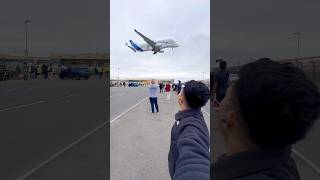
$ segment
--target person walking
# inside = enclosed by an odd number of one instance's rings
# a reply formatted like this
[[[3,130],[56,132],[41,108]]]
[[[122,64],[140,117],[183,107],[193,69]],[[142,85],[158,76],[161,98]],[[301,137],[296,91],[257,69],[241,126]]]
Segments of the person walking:
[[[157,97],[158,85],[157,87],[156,83],[154,79],[150,81],[152,82],[151,83],[148,88],[149,92],[149,98],[151,106],[151,110],[153,114],[154,112],[154,108],[156,108],[156,111],[159,112],[159,109],[157,101]]]
[[[181,81],[179,80],[177,85],[176,86],[176,94],[179,95],[181,91],[182,87]]]
[[[223,60],[218,60],[219,62],[219,71],[215,74],[214,81],[214,94],[215,92],[214,102],[220,104],[220,103],[223,99],[225,97],[229,82],[229,74],[226,69],[227,65],[227,62]]]
[[[221,155],[211,166],[212,172],[212,179],[219,180],[301,180],[299,172],[295,161],[292,156],[293,146],[306,137],[308,133],[314,126],[319,119],[320,111],[320,93],[317,85],[310,81],[302,70],[292,64],[273,61],[268,58],[262,58],[256,61],[242,66],[239,72],[239,79],[228,87],[225,98],[221,102],[218,115],[216,119],[218,132],[222,134],[222,139],[226,148],[225,154]]]
[[[165,87],[166,97],[167,95],[167,100],[170,100],[170,96],[171,86],[169,82],[167,82]]]
[[[160,93],[163,93],[164,84],[161,82],[159,83]]]

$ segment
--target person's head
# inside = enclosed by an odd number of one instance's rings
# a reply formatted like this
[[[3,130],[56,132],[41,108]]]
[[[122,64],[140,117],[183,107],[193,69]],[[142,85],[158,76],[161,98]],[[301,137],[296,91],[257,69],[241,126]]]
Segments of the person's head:
[[[156,84],[156,83],[155,79],[152,79],[151,82],[151,84]]]
[[[198,109],[204,106],[207,102],[209,98],[210,94],[209,88],[203,83],[199,81],[192,80],[187,82],[186,82],[184,87],[181,91],[178,96],[178,101],[180,108],[180,110],[193,109]]]
[[[227,65],[227,62],[223,60],[220,60],[219,63],[219,68],[223,70],[226,69]]]
[[[253,148],[263,148],[268,149],[279,148],[289,146],[304,138],[309,129],[319,117],[320,109],[320,96],[318,88],[310,81],[300,69],[290,64],[282,64],[272,61],[266,57],[245,65],[239,70],[239,79],[232,85],[227,90],[226,96],[220,105],[218,124],[223,136],[229,151],[241,151],[241,147],[246,147],[242,150]]]
[[[179,80],[178,79],[178,83],[181,84],[181,81]]]

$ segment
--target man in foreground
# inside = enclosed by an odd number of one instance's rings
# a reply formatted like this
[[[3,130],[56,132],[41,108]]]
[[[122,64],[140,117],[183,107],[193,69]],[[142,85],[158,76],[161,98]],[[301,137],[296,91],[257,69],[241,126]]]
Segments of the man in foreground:
[[[185,86],[178,95],[179,111],[175,116],[176,121],[172,128],[171,135],[171,143],[168,158],[170,175],[173,180],[210,180],[210,173],[209,136],[209,132],[202,114],[201,109],[207,102],[210,95],[209,88],[201,82],[192,80],[185,83]]]
[[[272,61],[267,58],[263,58],[255,62],[250,63],[242,67],[239,73],[239,80],[229,87],[226,96],[220,105],[220,108],[217,123],[226,145],[226,154],[222,155],[212,166],[213,170],[211,178],[215,180],[228,180],[233,179],[242,180],[299,180],[300,178],[295,161],[290,156],[292,145],[305,137],[307,133],[319,116],[320,110],[320,96],[318,88],[309,80],[301,70],[290,64],[282,64]]]

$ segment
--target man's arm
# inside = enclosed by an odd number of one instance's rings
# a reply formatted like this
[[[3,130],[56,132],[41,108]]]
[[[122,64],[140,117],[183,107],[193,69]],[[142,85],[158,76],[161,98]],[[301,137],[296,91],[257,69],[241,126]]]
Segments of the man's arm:
[[[179,157],[178,158],[175,167],[175,173],[173,179],[176,180],[210,180],[210,159],[208,143],[208,136],[204,135],[199,129],[193,126],[186,126],[183,130],[178,139],[177,144]]]

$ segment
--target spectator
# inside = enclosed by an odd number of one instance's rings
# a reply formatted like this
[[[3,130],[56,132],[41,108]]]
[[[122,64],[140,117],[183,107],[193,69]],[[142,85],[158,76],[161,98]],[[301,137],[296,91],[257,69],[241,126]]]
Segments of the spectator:
[[[176,120],[172,128],[171,135],[171,143],[168,157],[169,167],[169,172],[172,179],[177,180],[210,180],[210,173],[209,136],[209,132],[201,111],[201,109],[207,102],[210,96],[209,88],[201,82],[192,80],[185,83],[185,86],[178,97],[179,109],[175,116]]]
[[[165,88],[167,99],[168,100],[170,100],[170,96],[171,86],[169,82],[167,82]]]
[[[227,62],[223,60],[218,60],[219,64],[219,71],[215,74],[214,78],[214,90],[215,96],[214,101],[217,101],[218,104],[222,101],[225,96],[227,88],[228,88],[229,78],[229,74],[226,70],[227,64]]]
[[[149,87],[148,86],[149,92],[149,98],[151,106],[152,113],[154,113],[154,107],[155,107],[157,112],[159,112],[159,110],[157,100],[157,92],[158,86],[156,84],[155,80],[151,80],[151,83]]]
[[[295,143],[304,138],[314,123],[319,118],[320,108],[320,96],[319,91],[315,84],[308,80],[306,76],[299,68],[289,64],[281,64],[267,58],[263,58],[259,60],[245,65],[240,69],[238,81],[229,87],[225,97],[220,105],[219,116],[217,119],[217,125],[226,145],[226,154],[222,155],[213,166],[213,179],[218,180],[235,179],[240,180],[244,179],[261,180],[296,180],[300,178],[295,161],[291,157],[291,146]]]
[[[179,95],[181,91],[182,87],[181,81],[179,79],[178,83],[175,88],[176,88],[176,94]]]

